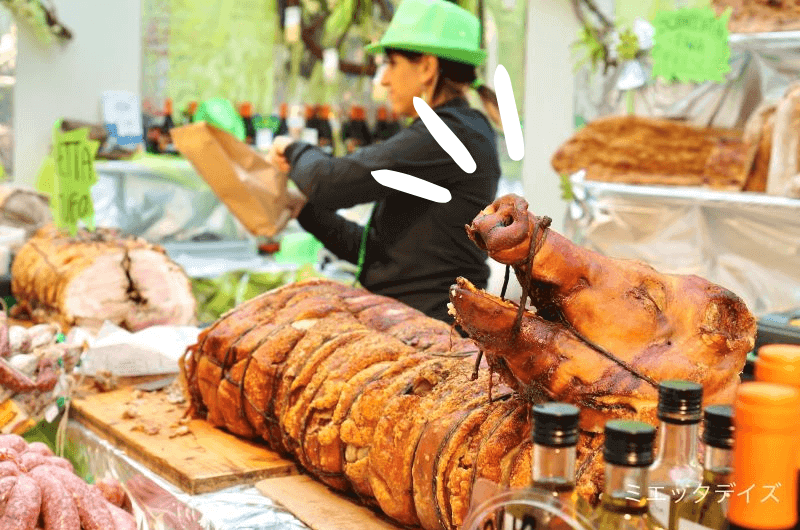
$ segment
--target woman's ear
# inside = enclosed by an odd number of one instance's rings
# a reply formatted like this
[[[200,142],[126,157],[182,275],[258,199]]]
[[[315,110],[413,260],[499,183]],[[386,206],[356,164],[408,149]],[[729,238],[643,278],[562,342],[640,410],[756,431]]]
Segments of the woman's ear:
[[[438,76],[439,68],[438,58],[431,55],[423,55],[420,60],[420,67],[421,81],[424,85],[433,84]]]

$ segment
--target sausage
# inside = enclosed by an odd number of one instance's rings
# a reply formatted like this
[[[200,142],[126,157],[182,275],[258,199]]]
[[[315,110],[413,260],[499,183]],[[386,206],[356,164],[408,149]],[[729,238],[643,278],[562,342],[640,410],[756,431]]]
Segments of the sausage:
[[[23,475],[17,478],[16,484],[11,492],[5,507],[5,511],[0,519],[0,528],[4,529],[9,528],[15,528],[21,530],[34,530],[39,518],[42,496],[40,488],[33,479]]]
[[[52,472],[54,466],[39,466],[31,471],[29,475],[34,479],[41,489],[41,511],[43,515],[44,525],[47,530],[80,530],[81,525],[78,511],[72,497],[60,480]]]
[[[18,453],[21,453],[27,450],[28,446],[27,442],[20,436],[16,434],[4,434],[0,436],[0,449],[7,448],[12,449]]]
[[[0,463],[0,477],[6,477],[17,476],[21,473],[19,467],[15,461],[4,461]]]
[[[47,457],[39,453],[29,451],[21,455],[19,459],[19,464],[23,471],[28,472],[36,467],[47,463]]]
[[[97,481],[94,486],[103,496],[109,503],[121,508],[125,504],[126,498],[126,494],[120,483],[114,479],[109,478]]]
[[[8,323],[5,302],[0,301],[0,323],[0,357],[9,357],[11,354],[11,348],[10,344]]]
[[[18,480],[16,476],[10,476],[6,477],[0,478],[0,517],[4,513],[6,504],[10,495]]]
[[[43,442],[36,441],[29,443],[27,450],[28,452],[32,452],[41,454],[45,456],[54,456],[54,453],[48,445]]]
[[[44,392],[49,392],[55,387],[59,379],[55,363],[52,359],[44,357],[39,361],[37,379],[35,384],[37,390]]]
[[[110,503],[107,503],[108,510],[114,523],[114,530],[136,530],[137,528],[136,522],[134,517],[126,511]]]
[[[67,460],[63,458],[54,456],[49,456],[51,457],[47,457],[47,464],[51,466],[62,468],[70,472],[70,473],[74,472],[73,464]]]
[[[36,389],[36,384],[27,376],[18,370],[4,359],[0,357],[0,386],[13,391],[15,393],[20,393],[29,392]]]
[[[108,509],[109,504],[97,488],[92,488],[80,478],[62,468],[53,466],[46,466],[38,469],[45,469],[59,480],[71,495],[77,508],[80,521],[83,530],[104,530],[112,528],[114,524]]]

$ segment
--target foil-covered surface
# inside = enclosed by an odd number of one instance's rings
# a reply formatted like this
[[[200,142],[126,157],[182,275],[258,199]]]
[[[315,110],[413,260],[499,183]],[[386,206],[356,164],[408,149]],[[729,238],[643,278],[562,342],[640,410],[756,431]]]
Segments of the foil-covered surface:
[[[585,68],[576,75],[575,94],[575,123],[586,123],[602,116],[632,113],[641,116],[682,120],[695,125],[731,128],[741,128],[760,102],[766,100],[775,101],[781,98],[789,84],[800,77],[800,31],[729,35],[731,52],[730,63],[731,68],[724,83],[668,83],[651,78],[652,65],[648,56],[609,68],[607,72],[598,71],[594,73]]]
[[[244,241],[250,239],[249,234],[217,197],[206,183],[192,168],[188,161],[182,159],[164,160],[147,158],[133,161],[98,161],[95,166],[98,179],[92,190],[96,225],[120,228],[123,232],[143,237],[153,243],[178,242],[197,240],[202,241]]]
[[[564,234],[577,243],[608,256],[642,260],[664,273],[695,274],[727,288],[742,298],[753,313],[759,315],[800,307],[800,200],[747,192],[721,192],[690,187],[664,187],[618,184],[584,180],[582,171],[570,177],[574,198],[567,209]]]
[[[307,526],[281,506],[264,496],[251,484],[226,488],[215,492],[193,495],[185,493],[177,487],[154,473],[77,422],[69,421],[67,431],[67,440],[76,447],[80,447],[83,454],[79,456],[86,459],[91,473],[97,479],[112,477],[119,481],[131,499],[139,530],[308,530]]]

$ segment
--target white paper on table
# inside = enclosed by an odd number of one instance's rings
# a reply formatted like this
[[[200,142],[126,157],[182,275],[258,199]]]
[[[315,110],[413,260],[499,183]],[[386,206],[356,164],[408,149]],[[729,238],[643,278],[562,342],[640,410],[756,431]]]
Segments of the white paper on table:
[[[82,359],[81,370],[90,375],[100,371],[108,371],[117,376],[132,376],[170,374],[179,372],[178,361],[188,347],[197,341],[201,329],[191,326],[154,326],[132,333],[106,321],[96,336],[86,341],[89,346]]]

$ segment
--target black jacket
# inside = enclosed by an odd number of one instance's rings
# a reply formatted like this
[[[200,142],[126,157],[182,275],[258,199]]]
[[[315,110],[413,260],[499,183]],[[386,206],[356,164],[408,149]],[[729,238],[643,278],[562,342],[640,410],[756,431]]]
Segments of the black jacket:
[[[494,200],[500,175],[495,133],[485,116],[458,98],[434,110],[462,142],[475,160],[478,169],[471,174],[465,173],[439,145],[419,118],[408,127],[381,144],[366,146],[347,156],[335,158],[306,143],[296,142],[287,147],[286,156],[291,166],[290,177],[310,200],[298,217],[299,224],[341,259],[357,264],[363,227],[339,216],[335,210],[376,201],[370,223],[364,265],[359,280],[363,286],[375,293],[395,298],[435,318],[450,322],[447,312],[449,287],[459,275],[466,277],[479,287],[485,288],[489,274],[485,253],[468,239],[464,228],[480,211]],[[447,188],[453,197],[447,204],[436,203],[382,186],[371,175],[372,170],[387,169],[403,172]]]

